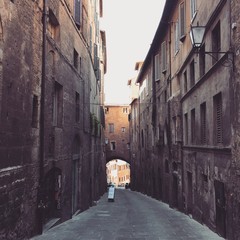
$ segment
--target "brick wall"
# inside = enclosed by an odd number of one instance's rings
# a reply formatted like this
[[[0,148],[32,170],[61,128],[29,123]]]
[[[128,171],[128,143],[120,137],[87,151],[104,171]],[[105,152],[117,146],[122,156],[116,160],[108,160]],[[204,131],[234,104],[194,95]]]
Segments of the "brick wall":
[[[38,128],[32,128],[32,109],[33,95],[36,95],[39,102],[41,59],[41,18],[39,18],[39,10],[37,5],[31,1],[1,1],[0,8],[1,9],[0,18],[1,31],[0,36],[0,115],[0,200],[0,239],[19,239],[31,235],[36,227],[35,214],[36,199],[38,182],[38,140],[39,132]]]

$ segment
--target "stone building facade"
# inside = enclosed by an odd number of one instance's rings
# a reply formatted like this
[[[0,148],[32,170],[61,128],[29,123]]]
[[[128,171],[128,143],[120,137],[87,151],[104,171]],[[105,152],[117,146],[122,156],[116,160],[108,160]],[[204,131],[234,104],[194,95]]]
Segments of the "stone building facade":
[[[106,53],[105,32],[99,30],[99,19],[102,15],[102,1],[69,0],[35,1],[16,1],[0,0],[0,7],[0,143],[0,239],[25,239],[42,232],[49,221],[57,224],[70,218],[77,213],[83,211],[93,204],[106,190],[106,181],[104,144],[103,83],[103,77],[106,70]]]
[[[149,195],[161,200],[193,217],[227,239],[239,239],[239,183],[239,148],[239,125],[238,121],[239,103],[238,81],[239,77],[239,5],[237,1],[216,0],[212,1],[198,1],[170,0],[166,2],[162,17],[150,48],[136,81],[139,85],[139,96],[131,105],[132,109],[137,109],[138,122],[131,116],[130,125],[134,132],[130,131],[131,151],[138,146],[137,154],[131,154],[131,161],[135,163],[137,174],[132,173],[132,187]],[[194,49],[191,43],[190,32],[192,26],[205,26],[203,42],[198,50]],[[132,142],[136,133],[138,134],[138,143]]]

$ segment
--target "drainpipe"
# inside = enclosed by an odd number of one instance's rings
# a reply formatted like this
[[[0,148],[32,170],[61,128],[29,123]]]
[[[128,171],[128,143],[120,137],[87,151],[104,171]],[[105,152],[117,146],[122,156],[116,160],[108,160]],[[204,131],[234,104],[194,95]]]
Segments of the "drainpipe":
[[[46,39],[47,17],[47,0],[43,0],[42,27],[43,25],[42,32],[42,70],[41,87],[40,108],[40,133],[39,131],[40,139],[40,145],[39,149],[40,153],[39,152],[40,157],[39,166],[39,183],[37,201],[38,206],[37,207],[38,232],[41,234],[42,232],[43,219],[44,199],[44,193],[43,189],[44,189],[43,183],[44,177],[44,164],[45,146],[44,148],[45,142],[44,140],[45,136],[45,92],[46,70]]]

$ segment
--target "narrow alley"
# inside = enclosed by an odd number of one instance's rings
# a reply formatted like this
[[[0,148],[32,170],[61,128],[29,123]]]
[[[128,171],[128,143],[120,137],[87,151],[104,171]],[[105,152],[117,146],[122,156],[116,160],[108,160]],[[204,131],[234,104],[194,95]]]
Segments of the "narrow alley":
[[[172,209],[167,205],[142,194],[128,190],[118,189],[117,188],[114,202],[107,202],[107,194],[103,195],[97,205],[67,221],[49,230],[42,235],[32,238],[32,240],[56,240],[54,239],[63,240],[120,240],[136,239],[141,240],[176,240],[180,239],[185,240],[218,240],[223,239],[204,226],[195,221],[188,216]]]

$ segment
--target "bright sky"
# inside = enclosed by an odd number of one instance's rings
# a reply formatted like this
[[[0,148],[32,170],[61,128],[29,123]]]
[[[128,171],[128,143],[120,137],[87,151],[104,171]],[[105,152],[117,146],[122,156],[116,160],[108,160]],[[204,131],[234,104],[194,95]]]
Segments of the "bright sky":
[[[101,29],[106,31],[107,59],[107,72],[105,76],[105,102],[109,104],[111,103],[116,104],[129,104],[129,87],[126,85],[128,80],[136,76],[134,68],[137,61],[143,61],[147,54],[156,31],[161,18],[163,8],[165,4],[165,0],[103,0],[103,17],[101,20]]]

